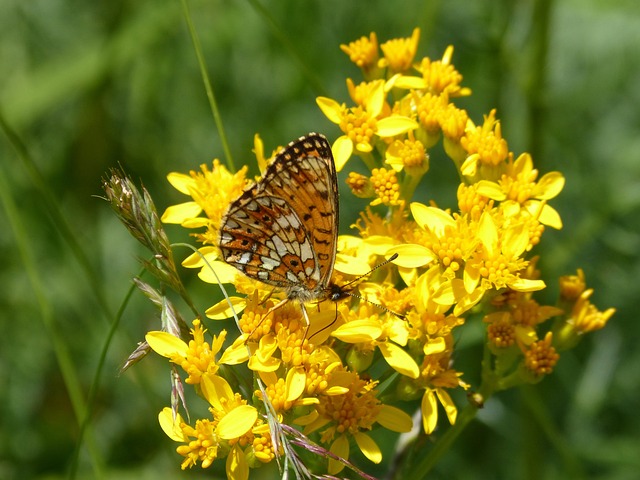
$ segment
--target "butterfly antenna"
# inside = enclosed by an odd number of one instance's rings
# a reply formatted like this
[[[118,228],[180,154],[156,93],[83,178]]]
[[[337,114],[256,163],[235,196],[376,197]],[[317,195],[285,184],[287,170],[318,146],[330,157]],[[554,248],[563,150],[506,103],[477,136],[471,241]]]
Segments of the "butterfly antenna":
[[[369,275],[376,270],[386,265],[394,260],[398,257],[398,253],[394,253],[390,258],[378,264],[365,274],[361,275],[347,283],[341,286],[343,288],[347,287],[352,284]]]
[[[380,263],[370,270],[370,271],[339,287],[339,291],[334,296],[336,299],[340,297],[349,296],[364,301],[385,311],[401,319],[406,319],[405,315],[393,311],[384,306],[369,300],[357,294],[345,290],[345,288],[354,283],[369,275],[377,269],[386,265],[394,260],[398,257],[398,253],[394,253],[390,258]]]

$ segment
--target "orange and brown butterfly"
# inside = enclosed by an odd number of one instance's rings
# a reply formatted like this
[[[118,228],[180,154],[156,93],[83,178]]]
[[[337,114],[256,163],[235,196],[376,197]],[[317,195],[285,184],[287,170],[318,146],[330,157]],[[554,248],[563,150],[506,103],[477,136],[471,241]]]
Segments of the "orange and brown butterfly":
[[[331,283],[336,255],[339,211],[337,176],[330,144],[322,134],[311,133],[290,143],[277,154],[261,179],[232,202],[222,218],[218,245],[225,261],[249,277],[285,291],[287,297],[274,308],[290,300],[299,300],[308,326],[308,317],[303,303],[330,299],[336,301],[347,295],[342,288]]]

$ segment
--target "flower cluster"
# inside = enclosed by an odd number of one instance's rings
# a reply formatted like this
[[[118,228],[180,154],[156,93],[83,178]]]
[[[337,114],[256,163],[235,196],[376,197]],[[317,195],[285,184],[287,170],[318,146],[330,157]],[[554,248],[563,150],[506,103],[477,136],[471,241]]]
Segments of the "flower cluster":
[[[313,453],[326,452],[328,474],[335,475],[347,465],[353,443],[371,462],[381,462],[382,452],[368,432],[379,426],[397,432],[409,432],[413,421],[403,409],[420,408],[422,432],[432,435],[444,417],[454,426],[459,411],[455,401],[472,385],[455,366],[457,332],[471,321],[487,325],[482,377],[470,396],[479,404],[498,390],[536,381],[553,372],[561,351],[574,346],[582,334],[603,327],[615,310],[600,311],[591,304],[583,273],[561,279],[560,300],[554,305],[541,305],[534,294],[546,288],[533,253],[546,228],[562,228],[560,215],[548,202],[561,192],[565,180],[559,171],[539,175],[529,154],[510,151],[494,109],[477,126],[454,101],[471,93],[452,63],[453,47],[448,47],[441,59],[416,58],[420,31],[416,28],[410,38],[394,39],[379,45],[375,33],[340,47],[361,70],[365,81],[346,80],[350,103],[319,96],[319,109],[343,132],[332,145],[337,171],[360,159],[370,174],[350,173],[346,182],[353,195],[370,201],[353,227],[354,235],[340,235],[333,282],[339,286],[355,281],[359,296],[307,306],[309,325],[299,304],[286,301],[284,294],[246,277],[224,262],[216,245],[221,219],[226,208],[249,184],[246,167],[233,174],[217,161],[187,175],[173,172],[168,178],[174,187],[192,199],[166,209],[161,221],[193,229],[201,247],[182,264],[197,269],[203,282],[233,285],[236,293],[209,308],[204,314],[215,321],[235,318],[240,332],[236,337],[226,328],[208,344],[200,319],[194,322],[189,343],[167,332],[149,332],[146,340],[151,348],[185,371],[186,379],[209,404],[211,416],[187,423],[175,408],[161,411],[160,424],[169,437],[181,444],[176,451],[184,457],[183,469],[198,464],[205,468],[224,457],[229,478],[247,478],[249,470],[285,454],[299,473],[306,468],[287,443],[287,428],[294,426],[304,435],[293,442]],[[439,206],[433,198],[426,205],[413,199],[430,197],[428,172],[433,168],[457,170],[456,205]],[[261,139],[255,136],[255,153],[262,168],[267,164]],[[394,260],[373,271],[365,282],[359,278],[386,259]],[[451,162],[433,152],[439,140]]]

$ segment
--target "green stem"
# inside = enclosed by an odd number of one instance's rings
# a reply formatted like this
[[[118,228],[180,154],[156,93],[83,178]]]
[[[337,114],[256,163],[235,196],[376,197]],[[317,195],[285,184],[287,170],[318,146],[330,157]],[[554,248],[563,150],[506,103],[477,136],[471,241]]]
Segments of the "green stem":
[[[471,421],[475,418],[478,409],[477,405],[469,404],[459,413],[455,425],[448,429],[440,439],[435,443],[433,448],[429,452],[415,467],[411,469],[412,474],[411,477],[415,479],[422,479],[426,478],[430,471],[449,450],[453,445],[457,439]]]
[[[222,144],[227,166],[230,171],[235,171],[235,166],[224,128],[213,90],[207,71],[199,39],[192,22],[189,8],[186,0],[182,0],[183,13],[187,24],[190,36],[191,37],[207,96],[213,116]]]
[[[77,441],[68,476],[69,480],[75,478],[77,470],[80,451],[85,433],[89,427],[96,396],[100,382],[101,375],[106,361],[106,356],[125,309],[136,287],[134,283],[132,283],[112,324],[105,340],[103,346],[93,380],[89,391],[85,413],[81,423],[79,437]]]

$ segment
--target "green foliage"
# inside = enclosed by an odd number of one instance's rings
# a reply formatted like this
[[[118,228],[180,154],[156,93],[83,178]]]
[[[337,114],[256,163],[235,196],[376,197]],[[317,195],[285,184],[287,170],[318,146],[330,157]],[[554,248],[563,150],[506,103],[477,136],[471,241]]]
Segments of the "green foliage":
[[[416,25],[422,28],[421,53],[438,58],[449,43],[455,46],[455,65],[475,94],[462,102],[475,118],[497,106],[504,134],[514,152],[530,151],[542,173],[560,169],[567,179],[565,190],[553,203],[563,217],[564,230],[545,233],[544,269],[554,278],[583,266],[597,305],[618,308],[608,327],[562,358],[555,374],[529,390],[494,396],[440,464],[435,477],[476,478],[634,478],[637,473],[640,423],[636,411],[640,375],[637,281],[640,265],[639,179],[640,71],[640,10],[634,2],[573,1],[431,2],[259,1],[191,2],[191,12],[236,167],[252,160],[253,133],[260,132],[268,150],[310,131],[324,132],[331,140],[340,134],[314,104],[317,94],[345,100],[344,72],[353,67],[337,46],[376,30],[379,39],[408,36]],[[182,200],[164,179],[169,171],[187,171],[224,154],[179,1],[100,2],[3,0],[0,6],[0,113],[3,123],[0,144],[0,222],[0,286],[0,380],[0,479],[62,478],[71,467],[90,392],[95,401],[79,455],[77,478],[182,478],[177,455],[158,427],[155,415],[166,404],[169,380],[163,360],[150,357],[119,377],[119,368],[146,331],[160,327],[156,312],[139,292],[132,294],[102,364],[100,354],[139,267],[134,258],[148,255],[128,235],[101,196],[101,178],[119,165],[149,190],[159,210]],[[343,209],[342,230],[346,232],[359,206]],[[194,478],[216,478],[216,473],[195,471]],[[184,282],[203,290],[186,272]],[[462,338],[474,350],[480,342]]]

